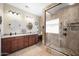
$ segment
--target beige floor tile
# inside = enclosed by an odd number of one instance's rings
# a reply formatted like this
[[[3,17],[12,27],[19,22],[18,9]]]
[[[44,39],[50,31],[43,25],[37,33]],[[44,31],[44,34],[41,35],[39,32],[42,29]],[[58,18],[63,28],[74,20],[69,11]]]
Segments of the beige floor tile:
[[[31,46],[27,48],[25,48],[21,50],[15,52],[7,56],[53,56],[53,54],[49,53],[43,45],[37,44],[32,46]],[[54,53],[55,56],[56,53],[58,52]],[[58,55],[58,54],[57,53],[57,55]]]

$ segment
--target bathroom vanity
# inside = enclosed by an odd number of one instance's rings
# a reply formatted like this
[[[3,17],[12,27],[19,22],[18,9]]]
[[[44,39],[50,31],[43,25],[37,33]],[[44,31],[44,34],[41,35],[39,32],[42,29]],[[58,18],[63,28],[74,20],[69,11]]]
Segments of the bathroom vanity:
[[[0,9],[1,13],[3,11],[3,17],[4,17],[1,21],[1,16],[0,19],[0,24],[2,22],[2,28],[1,33],[2,31],[1,36],[1,55],[7,55],[12,53],[18,50],[31,46],[39,42],[40,40],[41,42],[40,38],[41,40],[40,35],[37,35],[41,33],[40,26],[39,27],[40,23],[39,24],[40,17],[37,16],[26,12],[15,7],[11,5],[5,4],[3,4],[3,9],[2,7],[3,10],[1,11]]]
[[[13,52],[21,49],[24,48],[28,47],[37,43],[41,40],[38,39],[38,34],[35,34],[31,35],[17,35],[7,36],[3,36],[1,42],[2,47],[1,45],[2,55],[7,55]]]

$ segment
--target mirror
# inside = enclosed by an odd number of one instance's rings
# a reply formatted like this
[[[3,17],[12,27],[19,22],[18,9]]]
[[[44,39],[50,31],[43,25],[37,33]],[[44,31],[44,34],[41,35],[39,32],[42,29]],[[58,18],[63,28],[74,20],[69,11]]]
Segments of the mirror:
[[[30,31],[33,27],[33,24],[32,23],[28,23],[27,27]]]

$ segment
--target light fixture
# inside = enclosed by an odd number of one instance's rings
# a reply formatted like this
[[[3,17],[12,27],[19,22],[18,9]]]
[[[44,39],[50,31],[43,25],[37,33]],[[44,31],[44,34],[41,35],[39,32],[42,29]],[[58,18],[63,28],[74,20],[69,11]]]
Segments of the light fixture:
[[[19,13],[14,12],[10,10],[8,12],[12,14],[20,15],[19,14]]]

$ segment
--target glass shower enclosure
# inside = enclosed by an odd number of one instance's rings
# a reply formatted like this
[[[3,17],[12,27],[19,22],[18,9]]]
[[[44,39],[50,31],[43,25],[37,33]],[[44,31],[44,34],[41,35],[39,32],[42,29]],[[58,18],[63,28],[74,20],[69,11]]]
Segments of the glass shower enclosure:
[[[78,23],[79,25],[79,19],[78,21],[79,17],[79,13],[78,15],[79,11],[79,4],[77,3],[73,5],[68,5],[68,3],[53,3],[53,5],[49,6],[51,7],[46,10],[45,11],[45,20],[46,24],[45,22],[46,28],[46,39],[45,40],[46,46],[50,51],[51,49],[51,53],[53,49],[57,51],[66,55],[79,55],[79,47],[78,49],[79,43],[79,33],[78,35],[79,31],[78,32],[79,28]]]

